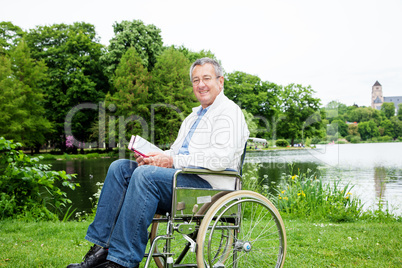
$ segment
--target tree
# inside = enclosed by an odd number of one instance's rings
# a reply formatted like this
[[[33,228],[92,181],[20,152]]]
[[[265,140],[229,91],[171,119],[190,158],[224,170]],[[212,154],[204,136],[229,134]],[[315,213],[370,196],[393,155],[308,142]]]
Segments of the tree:
[[[83,103],[97,103],[104,99],[105,94],[109,89],[107,78],[103,73],[99,59],[102,54],[103,46],[100,44],[93,25],[85,23],[74,23],[73,25],[59,24],[55,24],[51,26],[38,26],[37,28],[30,30],[26,37],[34,58],[38,60],[44,60],[48,68],[49,81],[43,85],[45,96],[44,106],[46,110],[47,119],[55,125],[56,131],[48,138],[65,150],[65,121],[66,117],[73,108]],[[92,131],[87,127],[95,121],[98,113],[93,109],[79,110],[72,118],[71,130],[78,144],[78,141],[88,141]]]
[[[273,118],[278,114],[278,96],[280,91],[280,87],[274,83],[261,81],[259,77],[242,72],[236,71],[226,75],[224,89],[225,87],[225,95],[239,105],[241,108],[254,115],[258,122],[260,133],[256,135],[262,137],[267,137],[272,134],[273,128],[272,124]]]
[[[351,108],[348,112],[347,116],[347,120],[351,122],[358,122],[356,123],[362,122],[366,122],[372,120],[374,120],[376,124],[378,124],[382,121],[381,113],[379,110],[371,108],[372,107],[358,107],[356,108]]]
[[[330,101],[325,108],[326,114],[326,118],[335,120],[336,119],[342,116],[346,113],[347,113],[347,106],[344,104],[337,101]]]
[[[250,137],[255,137],[258,131],[258,126],[254,119],[254,115],[248,112],[244,109],[242,109],[242,111],[244,115],[246,123],[248,127],[250,133]]]
[[[335,130],[336,128],[336,132],[340,132],[339,133],[342,137],[346,137],[348,134],[348,126],[344,121],[337,119],[336,119],[331,122],[331,127],[332,125]]]
[[[2,21],[4,22],[0,22],[0,52],[8,53],[14,48],[15,48],[22,39],[26,33],[18,26],[15,25],[10,22],[8,22]]]
[[[175,140],[182,121],[187,115],[191,113],[193,107],[200,105],[193,93],[189,75],[189,68],[191,64],[184,54],[172,48],[168,48],[157,59],[157,61],[151,73],[152,79],[150,92],[151,92],[150,100],[152,104],[151,111],[153,113],[151,130],[155,134],[150,137],[154,138],[156,143],[163,147],[168,147]]]
[[[362,139],[363,140],[367,140],[374,137],[378,137],[380,135],[379,130],[374,120],[372,120],[368,121],[362,122],[358,124],[358,131]]]
[[[394,124],[388,119],[386,119],[382,121],[380,125],[379,132],[381,136],[385,136],[394,137]]]
[[[325,115],[320,108],[320,99],[312,97],[314,91],[310,86],[304,87],[299,84],[290,84],[284,88],[280,97],[280,115],[277,127],[278,136],[291,140],[292,147],[296,138],[311,137],[322,134],[321,129],[323,128],[322,119]]]
[[[398,109],[397,116],[400,121],[402,121],[402,103],[401,103],[399,104],[398,105]]]
[[[213,53],[209,50],[208,51],[204,50],[197,52],[192,51],[184,47],[183,45],[178,47],[177,47],[173,45],[172,46],[163,48],[166,49],[172,48],[176,50],[177,50],[183,54],[189,61],[191,63],[195,62],[198,59],[206,57],[214,59],[218,61],[219,63],[219,61]]]
[[[391,117],[395,115],[395,106],[393,102],[384,102],[381,107],[381,111],[385,114],[386,118],[390,119]]]
[[[149,72],[153,68],[157,60],[157,56],[161,54],[163,42],[160,34],[161,30],[152,24],[146,25],[141,20],[134,20],[132,21],[123,21],[120,23],[116,22],[113,26],[115,37],[112,38],[108,47],[107,52],[102,58],[103,63],[107,66],[106,70],[109,77],[113,77],[115,71],[122,57],[130,47],[134,47],[141,59],[142,64]]]
[[[391,122],[393,126],[394,131],[392,132],[394,133],[393,138],[395,138],[402,137],[402,120],[399,120],[398,117],[392,117],[391,120]]]
[[[46,73],[47,69],[43,61],[36,61],[31,58],[29,49],[24,41],[21,41],[16,48],[9,52],[10,58],[5,55],[0,55],[0,116],[2,119],[0,122],[0,135],[13,140],[21,141],[26,147],[38,150],[45,141],[45,135],[53,130],[49,121],[45,117],[45,111],[43,107],[43,97],[42,84],[47,78]]]
[[[120,142],[124,142],[124,139],[132,135],[138,134],[147,139],[148,137],[148,124],[150,117],[149,89],[150,77],[146,69],[142,64],[142,61],[135,48],[130,48],[123,56],[116,70],[116,73],[113,80],[114,82],[115,93],[112,95],[108,94],[106,97],[106,106],[114,105],[116,108],[115,116],[119,116],[119,138]],[[124,127],[124,129],[120,129],[120,125]]]

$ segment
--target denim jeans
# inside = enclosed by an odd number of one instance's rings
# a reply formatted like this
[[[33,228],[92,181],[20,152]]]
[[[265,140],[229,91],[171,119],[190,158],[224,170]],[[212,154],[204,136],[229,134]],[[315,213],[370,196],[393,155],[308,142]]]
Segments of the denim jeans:
[[[148,237],[147,228],[151,223],[155,213],[164,214],[171,211],[173,180],[173,176],[177,169],[171,169],[145,165],[138,167],[136,162],[124,159],[115,161],[110,165],[99,200],[96,215],[94,220],[89,227],[85,239],[95,244],[109,249],[108,255],[107,259],[117,263],[126,267],[134,267],[140,263],[144,255]],[[188,174],[180,174],[177,178],[177,186],[200,188],[211,188],[209,183],[196,175]]]

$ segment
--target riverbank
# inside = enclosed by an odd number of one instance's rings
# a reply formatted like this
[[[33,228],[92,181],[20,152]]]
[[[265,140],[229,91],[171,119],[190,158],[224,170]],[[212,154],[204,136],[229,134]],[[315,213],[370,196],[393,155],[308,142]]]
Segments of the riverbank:
[[[288,246],[285,267],[402,267],[402,223],[397,221],[377,222],[358,221],[346,223],[316,222],[300,219],[290,219],[284,218],[286,229]],[[83,239],[90,221],[84,222],[25,222],[13,220],[0,221],[0,267],[63,267],[72,262],[79,262],[92,244]]]

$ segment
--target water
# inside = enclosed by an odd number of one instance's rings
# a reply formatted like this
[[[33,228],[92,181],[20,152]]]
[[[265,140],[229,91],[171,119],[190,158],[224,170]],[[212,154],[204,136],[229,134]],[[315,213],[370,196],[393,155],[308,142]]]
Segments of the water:
[[[261,167],[259,171],[260,176],[264,174],[268,174],[268,180],[279,183],[278,179],[283,172],[289,174],[289,166],[293,163],[296,169],[300,169],[301,172],[305,172],[309,169],[319,174],[323,180],[329,183],[341,180],[340,186],[348,184],[353,185],[352,194],[362,200],[365,209],[376,208],[380,199],[384,205],[387,205],[395,214],[402,215],[402,143],[376,143],[374,144],[349,144],[319,145],[316,149],[294,150],[249,152],[246,158],[246,165],[255,162],[261,163]]]
[[[395,214],[402,215],[402,143],[377,143],[373,144],[359,144],[321,145],[315,149],[263,151],[247,152],[244,168],[245,173],[255,163],[260,163],[258,172],[260,179],[268,174],[267,183],[279,183],[283,173],[289,173],[289,166],[293,163],[294,167],[302,172],[310,170],[319,174],[327,183],[340,180],[342,185],[349,183],[355,187],[351,190],[354,197],[358,197],[362,200],[365,209],[377,208],[379,197]],[[109,165],[115,159],[106,158],[102,159],[55,161],[51,162],[54,170],[64,170],[68,173],[78,173],[76,181],[82,186],[73,191],[66,191],[74,206],[80,211],[89,211],[93,205],[89,199],[98,189],[95,182],[103,182]]]

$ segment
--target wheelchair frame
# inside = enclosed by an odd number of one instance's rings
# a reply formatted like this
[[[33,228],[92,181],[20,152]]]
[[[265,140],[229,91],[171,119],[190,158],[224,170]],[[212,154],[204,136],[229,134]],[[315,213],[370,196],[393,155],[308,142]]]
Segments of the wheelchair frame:
[[[158,268],[189,267],[213,268],[240,267],[282,267],[286,256],[286,233],[282,219],[278,211],[267,198],[257,193],[250,191],[241,190],[242,178],[241,174],[235,171],[213,171],[205,169],[195,169],[185,168],[174,173],[173,185],[172,210],[164,217],[154,217],[149,237],[150,243],[149,251],[145,255],[146,259],[145,268],[149,267],[152,258],[155,263]],[[233,177],[235,186],[235,190],[219,189],[205,189],[177,187],[176,183],[178,174],[191,174]],[[187,242],[184,248],[177,257],[172,251],[172,242],[174,232],[180,233]],[[189,251],[196,252],[196,263],[181,263]],[[161,222],[167,223],[165,235],[157,235],[158,227]],[[162,252],[158,249],[158,243],[162,240],[166,241]],[[261,227],[262,223],[267,225]]]

